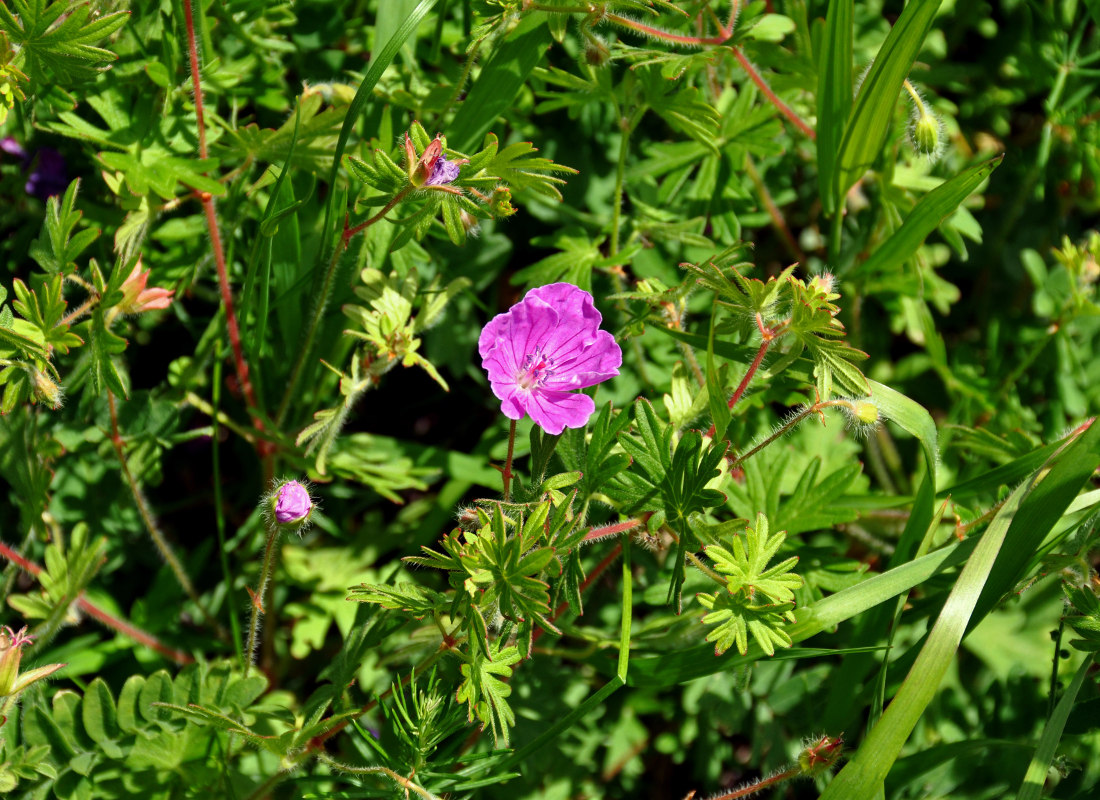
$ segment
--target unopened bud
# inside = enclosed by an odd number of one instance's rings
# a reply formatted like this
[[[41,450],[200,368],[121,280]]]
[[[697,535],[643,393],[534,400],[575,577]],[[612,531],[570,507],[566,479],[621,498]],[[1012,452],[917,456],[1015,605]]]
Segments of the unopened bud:
[[[496,217],[505,217],[514,214],[516,210],[511,203],[511,192],[506,186],[497,186],[493,191],[489,203],[492,214]]]
[[[54,409],[60,408],[62,404],[62,394],[59,386],[47,373],[36,369],[33,373],[34,396],[36,401],[40,401]]]
[[[933,115],[929,113],[919,114],[913,125],[913,138],[916,149],[925,154],[931,156],[937,152],[940,146],[941,133],[939,120]]]
[[[877,423],[879,419],[879,412],[877,406],[873,403],[869,401],[859,401],[853,404],[852,412],[856,421],[866,425],[871,425]]]
[[[292,480],[281,484],[272,495],[270,501],[275,524],[282,527],[299,528],[307,522],[313,510],[314,505],[307,488],[299,482]]]
[[[842,752],[843,741],[842,737],[821,736],[804,746],[798,757],[798,765],[802,775],[810,777],[819,775],[830,769],[838,760]]]

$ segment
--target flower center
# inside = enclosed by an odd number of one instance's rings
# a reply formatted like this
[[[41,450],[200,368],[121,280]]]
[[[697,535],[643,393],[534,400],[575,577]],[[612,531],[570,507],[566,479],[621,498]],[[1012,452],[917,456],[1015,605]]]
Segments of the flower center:
[[[519,372],[516,377],[516,381],[519,388],[526,390],[542,386],[546,379],[554,374],[554,359],[544,355],[537,348],[534,352],[525,356]]]

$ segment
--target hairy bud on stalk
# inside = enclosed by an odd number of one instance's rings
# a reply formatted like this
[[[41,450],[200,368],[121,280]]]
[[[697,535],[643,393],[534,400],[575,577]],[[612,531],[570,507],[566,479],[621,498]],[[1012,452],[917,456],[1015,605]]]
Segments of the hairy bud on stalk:
[[[808,777],[813,777],[823,774],[834,766],[842,754],[843,740],[841,736],[834,737],[823,735],[805,744],[798,757],[798,765],[802,774]]]
[[[34,398],[56,410],[62,406],[62,395],[60,387],[47,373],[36,369],[33,373]]]
[[[66,665],[54,664],[31,670],[21,674],[20,669],[22,647],[32,641],[32,637],[26,634],[27,629],[25,626],[17,632],[6,626],[0,626],[0,698],[16,695],[31,684],[46,677]]]
[[[298,529],[307,523],[314,506],[308,490],[304,485],[294,480],[280,484],[269,500],[274,521],[277,526]]]
[[[903,83],[913,102],[910,125],[908,129],[908,135],[911,146],[919,153],[923,154],[932,162],[936,161],[942,154],[945,145],[944,126],[941,120],[928,106],[919,93],[908,80]]]

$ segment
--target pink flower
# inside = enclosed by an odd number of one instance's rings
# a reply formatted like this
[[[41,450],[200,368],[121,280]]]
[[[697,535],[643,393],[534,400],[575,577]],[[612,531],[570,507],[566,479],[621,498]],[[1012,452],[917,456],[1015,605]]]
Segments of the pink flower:
[[[479,339],[479,351],[494,393],[502,402],[502,411],[508,418],[518,420],[526,414],[549,434],[560,434],[565,427],[582,428],[596,408],[592,397],[571,391],[594,385],[617,375],[622,362],[622,352],[611,333],[599,329],[602,318],[594,306],[592,295],[572,284],[556,283],[532,290],[507,312],[496,316],[484,327]]]
[[[118,305],[121,313],[134,314],[152,310],[165,309],[169,307],[174,291],[160,288],[145,288],[151,271],[141,271],[141,259],[140,255],[131,272],[122,285],[123,299]]]
[[[308,491],[302,484],[292,480],[283,484],[277,491],[275,505],[275,516],[278,523],[282,525],[293,524],[304,522],[313,509],[313,504]]]
[[[451,183],[458,177],[461,165],[468,163],[468,159],[459,159],[450,162],[443,153],[442,141],[438,135],[429,143],[424,152],[418,157],[414,146],[408,133],[406,133],[404,142],[406,165],[410,181],[415,187],[444,186]]]

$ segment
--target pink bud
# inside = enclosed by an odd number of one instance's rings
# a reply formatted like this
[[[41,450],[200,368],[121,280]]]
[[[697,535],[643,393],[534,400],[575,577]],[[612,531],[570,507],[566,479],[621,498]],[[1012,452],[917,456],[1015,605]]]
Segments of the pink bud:
[[[305,487],[294,480],[282,484],[277,491],[275,505],[275,517],[277,522],[282,525],[294,525],[305,522],[314,507],[308,491]]]

